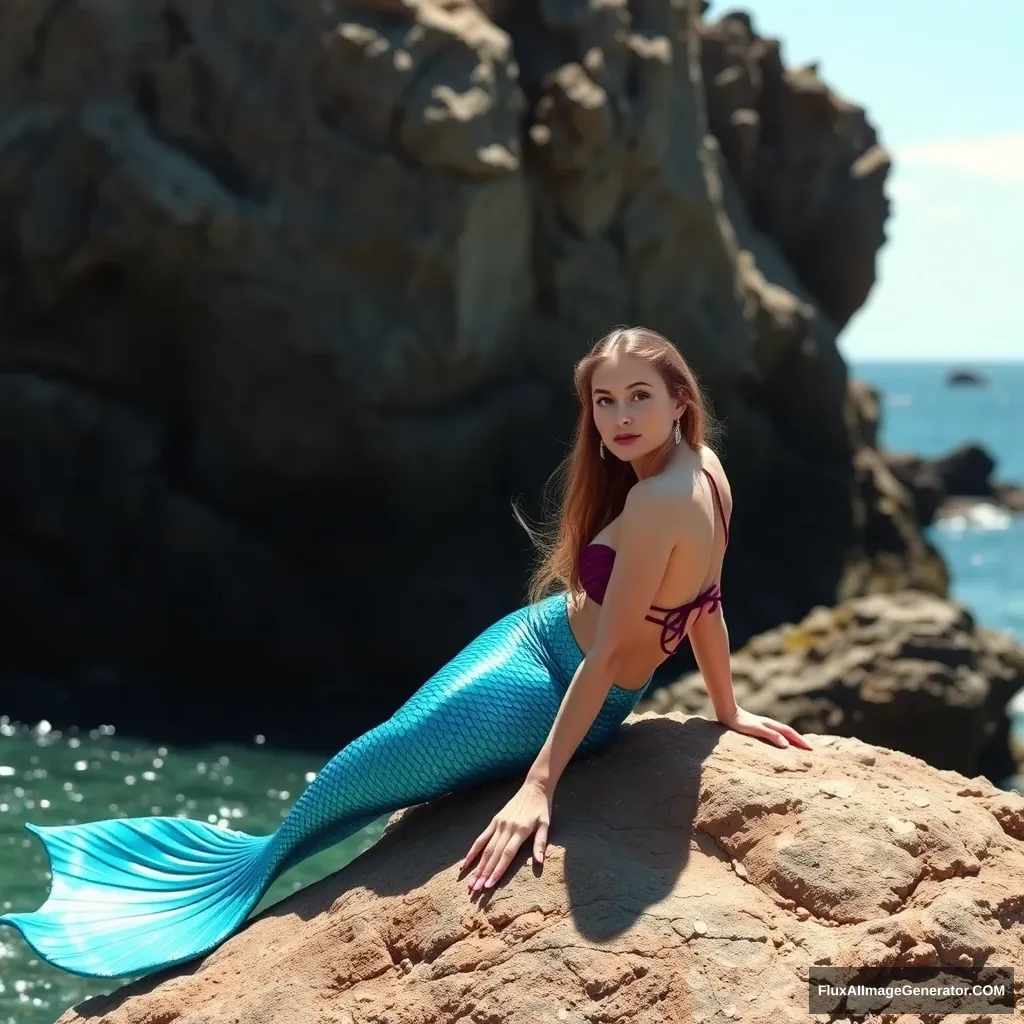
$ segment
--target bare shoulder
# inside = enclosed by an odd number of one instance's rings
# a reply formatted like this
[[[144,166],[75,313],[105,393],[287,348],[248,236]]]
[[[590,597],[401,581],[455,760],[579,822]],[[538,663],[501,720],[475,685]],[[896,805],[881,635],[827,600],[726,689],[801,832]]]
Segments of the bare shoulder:
[[[662,477],[652,477],[636,482],[628,492],[622,514],[623,529],[630,531],[640,531],[651,535],[678,530],[681,509],[693,503],[692,495],[687,496],[678,485],[673,486]]]
[[[681,527],[685,529],[691,519],[696,520],[700,515],[701,501],[698,481],[699,466],[696,459],[690,470],[672,470],[638,481],[628,492],[622,519],[632,526],[649,530],[663,529],[678,533]]]
[[[731,516],[733,505],[733,499],[730,482],[722,464],[716,453],[710,447],[703,447],[700,453],[701,464],[713,477],[721,498],[725,513],[727,517]]]

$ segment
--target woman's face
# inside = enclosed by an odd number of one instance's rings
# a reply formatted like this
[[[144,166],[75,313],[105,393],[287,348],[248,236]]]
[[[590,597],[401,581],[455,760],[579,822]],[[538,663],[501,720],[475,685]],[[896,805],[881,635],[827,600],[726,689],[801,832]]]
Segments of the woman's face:
[[[591,383],[592,405],[595,424],[604,443],[611,453],[624,461],[633,461],[659,448],[673,431],[675,421],[683,410],[682,404],[671,397],[661,376],[650,363],[636,356],[622,353],[615,353],[600,362],[594,372]]]

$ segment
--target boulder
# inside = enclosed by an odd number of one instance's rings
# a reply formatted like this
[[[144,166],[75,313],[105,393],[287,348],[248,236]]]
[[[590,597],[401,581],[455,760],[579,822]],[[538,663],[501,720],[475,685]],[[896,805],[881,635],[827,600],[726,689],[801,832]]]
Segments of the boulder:
[[[855,1002],[836,999],[829,1013],[809,1014],[808,965],[849,967],[848,981],[879,984],[931,969],[940,977],[978,977],[1019,964],[1022,938],[1021,882],[1024,871],[1024,797],[853,738],[816,737],[813,752],[775,749],[703,720],[676,714],[636,716],[607,749],[568,768],[556,792],[549,848],[541,870],[521,850],[496,888],[483,898],[470,898],[455,866],[482,827],[513,792],[519,780],[457,795],[395,816],[377,843],[344,869],[272,906],[205,959],[122,987],[67,1011],[56,1024],[219,1023],[355,1024],[359,1022],[521,1024],[632,1020],[656,1024],[729,1020],[762,1024],[834,1020],[856,1013]]]
[[[980,444],[967,443],[959,446],[935,461],[935,469],[948,495],[955,496],[983,497],[990,494],[992,489],[991,479],[996,463],[992,455]]]
[[[786,625],[755,638],[733,655],[732,668],[738,702],[749,710],[773,717],[799,730],[849,736],[912,754],[938,767],[1002,781],[1014,773],[1008,745],[1007,703],[1024,685],[1024,648],[1005,634],[978,626],[964,606],[925,592],[905,591],[859,597],[832,608],[817,608],[798,623]],[[700,675],[691,674],[653,693],[641,706],[653,710],[714,715]]]

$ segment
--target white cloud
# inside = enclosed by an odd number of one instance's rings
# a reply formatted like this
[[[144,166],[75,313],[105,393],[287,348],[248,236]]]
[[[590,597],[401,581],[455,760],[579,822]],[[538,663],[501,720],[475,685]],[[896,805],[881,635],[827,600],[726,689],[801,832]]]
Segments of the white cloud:
[[[1024,183],[1024,133],[1013,133],[1005,135],[967,139],[944,140],[895,148],[895,164],[917,165],[956,171],[977,177],[1004,182]]]

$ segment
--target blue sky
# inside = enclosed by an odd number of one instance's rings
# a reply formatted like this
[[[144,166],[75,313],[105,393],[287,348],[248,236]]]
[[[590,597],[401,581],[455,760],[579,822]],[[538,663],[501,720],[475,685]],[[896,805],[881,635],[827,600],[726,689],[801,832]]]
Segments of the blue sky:
[[[1024,276],[1024,63],[1019,54],[1024,31],[1024,4],[1018,0],[974,0],[967,6],[912,0],[751,0],[743,4],[712,3],[708,19],[740,8],[751,13],[757,32],[782,39],[784,62],[789,66],[818,60],[822,76],[840,94],[864,106],[895,162],[887,185],[893,209],[887,226],[888,240],[878,259],[878,280],[867,304],[840,335],[840,347],[848,360],[908,359],[972,360],[1024,358],[1024,299],[1016,295]]]

